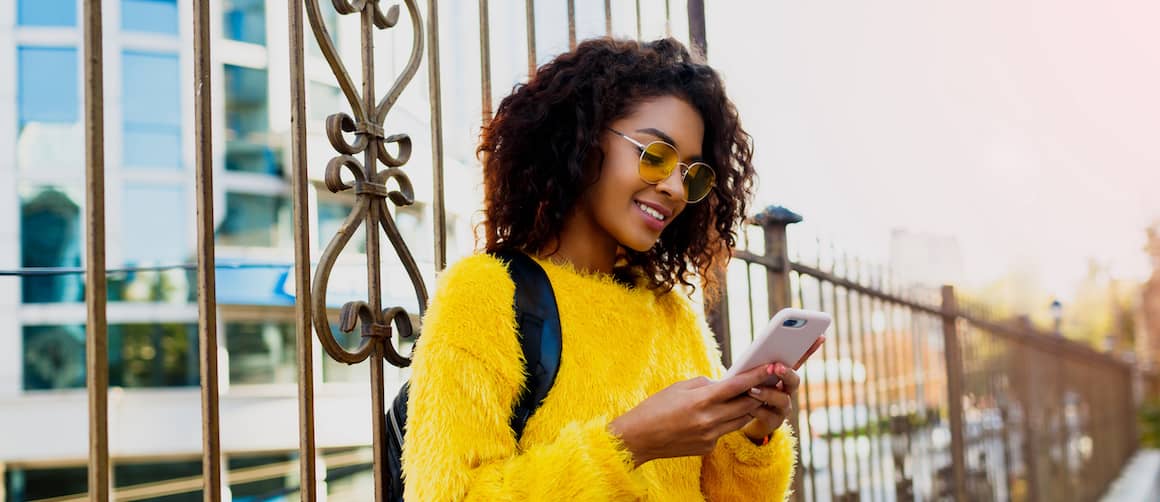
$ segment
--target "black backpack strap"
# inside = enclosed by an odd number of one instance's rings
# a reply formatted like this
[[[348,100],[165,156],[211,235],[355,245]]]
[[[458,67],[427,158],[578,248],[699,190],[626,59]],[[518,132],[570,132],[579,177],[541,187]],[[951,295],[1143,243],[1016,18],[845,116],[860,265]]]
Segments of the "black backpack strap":
[[[553,385],[559,369],[562,346],[560,320],[553,289],[547,276],[542,267],[527,255],[518,251],[503,251],[492,254],[508,263],[509,273],[515,285],[515,307],[519,336],[526,364],[527,379],[523,390],[518,398],[510,423],[517,440],[521,438],[528,420],[543,402]]]

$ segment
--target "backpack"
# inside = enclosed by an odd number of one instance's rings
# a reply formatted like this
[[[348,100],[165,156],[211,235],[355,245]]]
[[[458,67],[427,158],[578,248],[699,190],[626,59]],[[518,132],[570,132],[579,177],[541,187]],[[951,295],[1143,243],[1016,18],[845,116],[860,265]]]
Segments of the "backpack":
[[[524,253],[517,251],[502,251],[491,254],[508,263],[508,271],[515,285],[514,301],[519,338],[526,365],[527,380],[510,420],[511,427],[518,442],[529,419],[546,397],[554,382],[559,368],[562,342],[559,316],[552,287],[542,267]],[[403,442],[407,428],[407,407],[409,392],[409,382],[404,384],[385,414],[386,442],[383,461],[387,500],[402,502],[404,489],[401,461]]]

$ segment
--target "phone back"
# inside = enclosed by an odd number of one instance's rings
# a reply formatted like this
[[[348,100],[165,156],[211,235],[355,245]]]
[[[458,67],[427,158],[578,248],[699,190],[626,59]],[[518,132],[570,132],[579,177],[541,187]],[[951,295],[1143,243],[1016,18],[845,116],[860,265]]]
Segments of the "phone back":
[[[824,312],[787,308],[781,310],[771,319],[760,335],[743,355],[735,361],[725,376],[730,377],[758,366],[778,362],[792,368],[813,344],[828,328],[832,322],[831,316]],[[779,380],[772,375],[767,383],[774,384]]]

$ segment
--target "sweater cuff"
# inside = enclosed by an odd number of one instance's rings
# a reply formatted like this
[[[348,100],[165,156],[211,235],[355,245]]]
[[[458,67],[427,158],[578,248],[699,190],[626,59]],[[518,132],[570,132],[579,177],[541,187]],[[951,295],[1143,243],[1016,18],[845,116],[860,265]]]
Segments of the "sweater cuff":
[[[589,480],[590,483],[607,484],[605,493],[617,493],[630,497],[642,497],[646,489],[635,473],[633,456],[621,439],[608,430],[607,426],[609,421],[606,417],[599,417],[586,422],[573,422],[564,427],[559,437],[565,442],[583,446],[576,452],[586,456],[590,464],[598,467],[602,474],[596,479]]]
[[[757,467],[765,467],[773,464],[777,458],[777,452],[793,451],[796,440],[789,425],[785,424],[774,432],[768,443],[764,445],[754,444],[744,433],[737,431],[726,435],[721,438],[719,444],[735,458],[739,464]]]

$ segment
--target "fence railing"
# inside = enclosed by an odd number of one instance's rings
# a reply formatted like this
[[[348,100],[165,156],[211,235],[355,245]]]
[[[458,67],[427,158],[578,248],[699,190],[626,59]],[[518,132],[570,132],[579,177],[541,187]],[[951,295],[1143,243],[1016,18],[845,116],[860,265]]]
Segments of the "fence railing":
[[[752,336],[756,323],[785,305],[833,312],[836,322],[822,351],[802,369],[804,379],[792,419],[799,434],[800,475],[794,479],[796,500],[1094,500],[1135,449],[1133,368],[1113,358],[1035,330],[1026,323],[1003,323],[974,314],[959,304],[953,288],[943,288],[939,301],[916,299],[899,290],[879,272],[838,260],[805,264],[789,260],[786,227],[800,218],[776,208],[758,215],[753,222],[764,231],[760,249],[738,248],[729,278],[739,270],[749,286],[745,300],[725,298],[707,312],[728,364],[733,344]],[[391,130],[386,117],[426,55],[428,64],[435,269],[446,265],[441,81],[439,69],[438,2],[429,1],[424,15],[415,0],[403,0],[411,36],[411,58],[386,94],[376,91],[374,32],[395,28],[402,12],[377,0],[330,0],[339,15],[359,16],[361,81],[357,86],[331,42],[316,0],[290,0],[291,163],[294,224],[299,423],[299,470],[302,500],[317,500],[312,337],[317,332],[327,356],[348,364],[366,363],[370,376],[375,498],[383,499],[383,360],[402,367],[410,361],[396,351],[396,342],[411,335],[410,314],[400,307],[382,305],[380,228],[401,259],[421,308],[426,305],[427,291],[387,206],[412,204],[415,190],[403,169],[411,156],[411,137]],[[86,155],[87,371],[90,421],[89,499],[105,501],[110,499],[105,264],[101,0],[83,0]],[[206,500],[221,500],[223,491],[219,407],[213,199],[210,2],[193,2],[199,338],[202,407],[202,490]],[[335,152],[326,169],[326,187],[334,192],[353,191],[358,203],[328,245],[313,276],[308,243],[304,44],[307,23],[352,111],[329,116],[326,133]],[[343,331],[362,333],[362,346],[351,352],[335,341],[326,313],[326,291],[331,265],[362,224],[366,239],[368,299],[344,304],[339,321]],[[486,122],[492,111],[488,0],[479,0],[482,117]],[[689,0],[686,7],[694,45],[705,51],[703,2]],[[535,1],[525,1],[529,72],[537,63]],[[575,1],[567,0],[569,44],[576,44]],[[613,28],[611,1],[604,0],[606,32]],[[636,0],[636,32],[641,35],[641,0]],[[671,24],[669,0],[663,1],[666,26]]]
[[[427,299],[426,287],[413,257],[394,222],[388,202],[397,208],[414,204],[415,190],[404,168],[411,158],[412,138],[392,129],[387,116],[427,56],[430,113],[434,265],[437,271],[445,267],[447,254],[443,137],[438,0],[429,0],[423,13],[416,0],[401,0],[402,7],[378,0],[328,0],[336,13],[359,17],[359,61],[344,61],[335,45],[318,0],[288,0],[290,108],[290,164],[294,243],[295,317],[297,340],[300,497],[309,502],[318,498],[312,337],[316,333],[327,356],[344,363],[369,366],[375,500],[384,498],[383,466],[385,393],[384,360],[401,368],[411,362],[395,348],[401,340],[413,337],[412,314],[402,307],[384,305],[380,229],[387,237],[413,287],[421,315]],[[88,499],[107,502],[111,496],[108,413],[108,330],[105,316],[108,291],[106,287],[102,28],[102,0],[83,0],[86,178],[86,368],[89,404]],[[212,103],[211,2],[192,1],[194,118],[197,218],[197,302],[202,432],[202,492],[206,501],[218,501],[224,496],[218,363],[219,345],[215,276],[214,197],[214,119]],[[326,166],[324,184],[332,192],[354,192],[356,205],[325,248],[312,274],[309,236],[305,49],[304,36],[312,36],[349,106],[349,114],[337,111],[326,119],[326,136],[335,153]],[[368,298],[343,304],[338,324],[343,332],[361,334],[362,343],[350,351],[335,337],[327,313],[327,287],[336,259],[360,228],[365,238]],[[376,85],[376,32],[395,29],[404,17],[410,38],[410,57],[385,94]],[[489,120],[492,110],[489,0],[478,0],[482,119]],[[672,0],[633,0],[636,38],[643,37],[642,1],[654,12],[662,9],[665,33],[672,33]],[[688,0],[686,19],[694,48],[704,54],[704,8],[701,0]],[[529,75],[537,67],[536,1],[524,1]],[[191,492],[190,480],[184,479],[171,486],[119,489],[119,497],[136,497],[134,489],[152,494]],[[576,1],[566,0],[568,46],[577,44]],[[603,1],[605,34],[613,35],[613,1]],[[350,70],[357,62],[361,82],[356,82]],[[281,468],[262,471],[262,476],[281,474]]]
[[[835,321],[822,348],[801,370],[803,381],[792,420],[799,433],[800,475],[795,478],[795,500],[1020,500],[1085,501],[1098,499],[1136,448],[1135,368],[1119,359],[1033,327],[1025,318],[1005,322],[987,318],[980,310],[960,303],[952,286],[924,297],[901,290],[883,272],[835,256],[809,264],[789,260],[786,226],[802,219],[784,208],[773,207],[756,216],[750,224],[761,229],[760,250],[738,249],[727,279],[746,281],[747,299],[724,298],[706,313],[727,358],[735,342],[747,343],[767,316],[786,306],[820,309],[833,314]]]

